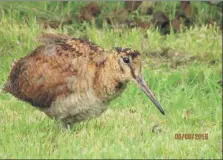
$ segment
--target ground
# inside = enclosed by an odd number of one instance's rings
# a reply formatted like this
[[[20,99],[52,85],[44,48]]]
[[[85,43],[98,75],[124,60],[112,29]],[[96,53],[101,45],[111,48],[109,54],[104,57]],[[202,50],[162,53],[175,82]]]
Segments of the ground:
[[[30,3],[23,5],[13,4],[5,10],[1,8],[2,15],[0,17],[0,91],[7,79],[13,61],[28,54],[39,45],[34,38],[43,32],[53,32],[67,34],[74,37],[86,37],[91,41],[109,50],[115,46],[124,47],[130,47],[139,50],[144,57],[143,66],[143,74],[150,87],[166,112],[164,117],[152,103],[137,87],[134,83],[130,83],[126,91],[109,105],[109,109],[101,116],[95,119],[78,124],[70,130],[62,130],[58,128],[56,123],[30,105],[15,98],[7,93],[0,92],[0,158],[200,158],[207,158],[222,159],[222,63],[222,30],[216,25],[199,24],[178,33],[172,32],[162,36],[158,29],[152,28],[145,30],[138,28],[125,29],[105,27],[103,29],[87,23],[83,23],[76,30],[75,25],[61,27],[54,29],[50,28],[44,29],[38,22],[34,15],[35,8],[42,6],[45,14],[47,12],[46,3],[37,3],[29,8]],[[208,139],[178,140],[176,136],[183,133],[190,134],[208,134]],[[20,14],[21,9],[28,15],[28,23]],[[72,3],[66,8],[62,12],[67,13]],[[55,12],[49,10],[52,14]]]

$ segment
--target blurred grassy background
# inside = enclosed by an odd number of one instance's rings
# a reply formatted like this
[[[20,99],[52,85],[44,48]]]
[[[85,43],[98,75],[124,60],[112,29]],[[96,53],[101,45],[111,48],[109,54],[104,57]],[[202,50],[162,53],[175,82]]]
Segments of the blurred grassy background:
[[[8,77],[12,61],[28,54],[39,45],[34,38],[43,32],[54,32],[87,39],[107,49],[111,49],[115,46],[124,47],[129,47],[139,50],[143,55],[144,77],[167,113],[163,117],[143,93],[139,91],[134,84],[129,84],[127,89],[122,96],[112,102],[108,110],[101,116],[88,122],[77,124],[72,130],[62,131],[58,129],[56,123],[28,104],[20,101],[8,94],[0,93],[0,158],[207,158],[222,159],[222,65],[222,21],[221,10],[218,5],[213,5],[203,2],[192,2],[190,8],[190,19],[192,23],[189,27],[185,27],[183,22],[179,32],[170,25],[169,34],[163,34],[156,25],[150,24],[155,15],[142,14],[140,8],[130,12],[125,12],[125,2],[105,2],[99,1],[100,13],[89,20],[81,20],[83,8],[89,4],[88,2],[0,2],[0,89]],[[170,21],[174,20],[176,11],[180,8],[180,2],[152,2],[152,9],[154,14],[156,11],[163,12]],[[176,140],[174,135],[180,133],[208,134],[208,140]],[[139,19],[144,22],[149,23],[149,27],[129,27],[127,22],[134,20]],[[105,19],[109,17],[113,21],[112,25]]]

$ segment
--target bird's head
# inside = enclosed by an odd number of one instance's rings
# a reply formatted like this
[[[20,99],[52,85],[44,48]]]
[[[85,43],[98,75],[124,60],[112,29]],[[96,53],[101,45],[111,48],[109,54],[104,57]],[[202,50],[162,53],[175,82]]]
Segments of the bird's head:
[[[123,49],[124,48],[115,48],[116,50],[116,57],[117,63],[119,67],[120,73],[121,71],[121,76],[124,81],[132,81],[136,82],[139,87],[150,99],[152,101],[162,114],[165,114],[164,111],[159,103],[155,98],[153,94],[148,87],[141,73],[141,63],[140,54],[138,51],[127,48]]]

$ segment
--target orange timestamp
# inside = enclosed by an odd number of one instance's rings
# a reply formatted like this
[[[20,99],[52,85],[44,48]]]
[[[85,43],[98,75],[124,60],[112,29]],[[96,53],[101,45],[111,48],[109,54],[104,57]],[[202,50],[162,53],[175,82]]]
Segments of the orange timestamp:
[[[208,140],[208,134],[206,133],[199,134],[187,133],[182,133],[178,134],[175,134],[175,137],[173,137],[177,140]]]

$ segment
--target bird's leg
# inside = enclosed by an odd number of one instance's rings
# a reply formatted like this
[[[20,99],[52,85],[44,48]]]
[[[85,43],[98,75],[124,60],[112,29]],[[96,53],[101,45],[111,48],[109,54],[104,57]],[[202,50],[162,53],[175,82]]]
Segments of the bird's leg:
[[[90,120],[90,119],[85,120],[88,122],[86,122],[86,126],[87,128]]]
[[[57,120],[56,123],[57,121],[57,125],[60,130],[66,129],[65,128],[65,126],[61,120]]]
[[[71,130],[73,125],[74,124],[68,123],[63,123],[63,125],[64,125],[66,129]]]
[[[61,120],[57,120],[57,125],[59,129],[64,130],[68,130],[66,129],[71,130],[72,126],[74,125],[70,123],[66,123]]]

